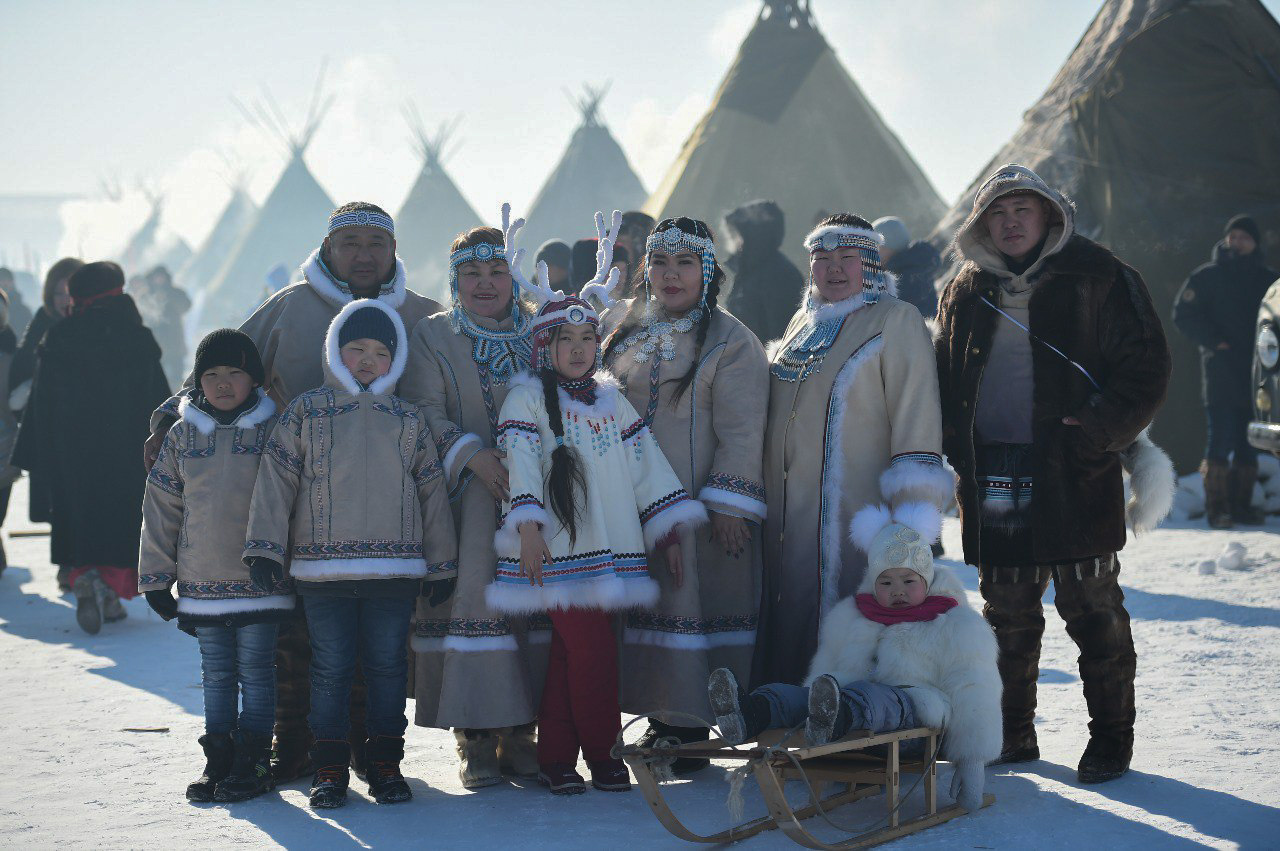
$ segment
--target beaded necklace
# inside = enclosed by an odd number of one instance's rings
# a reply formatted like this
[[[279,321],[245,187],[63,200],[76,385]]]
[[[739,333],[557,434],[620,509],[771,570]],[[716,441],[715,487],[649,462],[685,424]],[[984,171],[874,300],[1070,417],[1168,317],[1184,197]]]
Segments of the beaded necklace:
[[[799,334],[780,351],[770,369],[773,375],[787,382],[803,381],[808,377],[819,372],[830,348],[836,340],[849,314],[842,315],[815,323]]]
[[[558,379],[558,384],[572,400],[591,407],[596,403],[597,395],[597,383],[593,374],[577,379]]]
[[[497,330],[483,328],[474,321],[461,306],[456,306],[451,313],[451,324],[455,332],[463,334],[473,341],[472,358],[482,370],[488,370],[496,383],[504,386],[511,377],[528,369],[532,353],[530,334],[533,319],[523,311],[515,310],[514,325],[511,330]]]
[[[704,309],[699,305],[679,319],[673,320],[666,317],[665,311],[660,311],[655,300],[651,300],[646,307],[644,319],[641,326],[627,337],[615,348],[620,355],[635,347],[636,351],[632,352],[633,360],[637,363],[644,363],[654,356],[669,361],[674,360],[676,346],[674,338],[675,333],[687,333],[695,327],[702,317]]]

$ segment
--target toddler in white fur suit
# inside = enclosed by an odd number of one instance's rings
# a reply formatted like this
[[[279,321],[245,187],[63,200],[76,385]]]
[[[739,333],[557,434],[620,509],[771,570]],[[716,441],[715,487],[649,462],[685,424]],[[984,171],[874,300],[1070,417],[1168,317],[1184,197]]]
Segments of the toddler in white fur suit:
[[[803,686],[781,683],[763,685],[747,695],[727,668],[713,671],[707,689],[724,740],[736,744],[757,737],[762,730],[804,725],[808,744],[817,745],[840,739],[855,729],[882,732],[923,726],[942,728],[942,757],[956,764],[950,791],[960,805],[971,812],[981,807],[985,766],[1001,751],[1001,682],[997,666],[997,647],[990,626],[968,604],[963,587],[948,568],[934,565],[929,543],[937,537],[937,528],[920,531],[891,520],[887,507],[864,508],[852,521],[852,539],[868,553],[869,567],[855,596],[841,601],[823,618],[817,649]]]

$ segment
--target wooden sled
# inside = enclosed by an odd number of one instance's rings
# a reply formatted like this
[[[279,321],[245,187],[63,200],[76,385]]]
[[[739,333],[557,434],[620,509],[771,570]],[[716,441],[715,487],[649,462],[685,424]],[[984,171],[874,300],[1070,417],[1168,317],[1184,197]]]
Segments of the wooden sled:
[[[620,754],[630,768],[649,806],[669,833],[687,841],[713,844],[734,842],[778,827],[798,845],[815,849],[846,849],[870,847],[938,825],[967,812],[956,803],[939,810],[937,798],[937,763],[935,758],[939,731],[928,727],[877,734],[857,732],[839,741],[816,747],[791,746],[790,741],[803,742],[803,734],[798,732],[780,746],[786,731],[768,731],[752,746],[732,747],[720,739],[671,747],[641,748],[632,744],[623,747]],[[747,760],[768,809],[767,814],[711,835],[702,835],[689,830],[667,805],[653,769],[655,761],[676,757]],[[828,813],[845,804],[877,794],[884,790],[888,812],[883,825],[835,843],[824,842],[808,831],[801,822],[821,812]],[[923,775],[925,812],[906,819],[901,812],[901,774]],[[810,804],[793,809],[783,793],[786,779],[808,780]],[[900,760],[900,744],[910,739],[924,739],[924,756],[919,760]],[[823,782],[844,783],[843,790],[817,801]],[[887,745],[888,757],[867,753],[868,748]],[[984,794],[983,807],[994,804],[994,795]]]

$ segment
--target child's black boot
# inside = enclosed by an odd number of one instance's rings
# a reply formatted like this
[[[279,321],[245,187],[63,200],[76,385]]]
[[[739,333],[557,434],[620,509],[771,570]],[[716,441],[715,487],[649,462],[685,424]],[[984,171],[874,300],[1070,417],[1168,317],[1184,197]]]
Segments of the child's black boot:
[[[316,809],[333,809],[343,806],[346,802],[350,776],[350,746],[346,740],[316,740],[312,750],[312,759],[315,769],[309,799],[310,807]]]
[[[370,793],[380,805],[403,802],[412,799],[411,789],[400,772],[400,766],[404,753],[404,737],[376,736],[368,739],[366,745],[366,773],[365,778],[368,783]]]
[[[232,802],[250,799],[271,790],[274,786],[270,763],[271,749],[271,734],[237,730],[233,735],[234,747],[234,756],[229,775],[217,783],[213,800],[220,802]]]
[[[186,792],[187,799],[194,802],[211,802],[218,782],[224,779],[229,773],[232,764],[234,751],[232,739],[229,733],[203,735],[198,740],[206,755],[206,764],[202,774],[198,780],[188,785]]]

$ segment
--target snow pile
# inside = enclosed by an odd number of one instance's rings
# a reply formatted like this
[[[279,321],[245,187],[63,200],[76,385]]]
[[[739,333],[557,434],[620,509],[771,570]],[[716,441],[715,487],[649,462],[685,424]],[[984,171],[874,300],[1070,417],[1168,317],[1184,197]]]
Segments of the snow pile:
[[[1198,472],[1180,477],[1177,481],[1177,489],[1174,496],[1174,503],[1169,519],[1182,522],[1203,517],[1205,513],[1205,501],[1202,478]],[[1126,480],[1126,499],[1127,497],[1128,485]]]
[[[1270,515],[1280,514],[1280,460],[1269,454],[1261,454],[1258,459],[1258,480],[1254,488],[1252,504]],[[1169,519],[1181,522],[1203,518],[1205,513],[1203,482],[1199,471],[1180,477],[1177,481],[1177,490],[1174,497],[1174,505]],[[1126,499],[1128,494],[1128,482],[1126,478]]]

